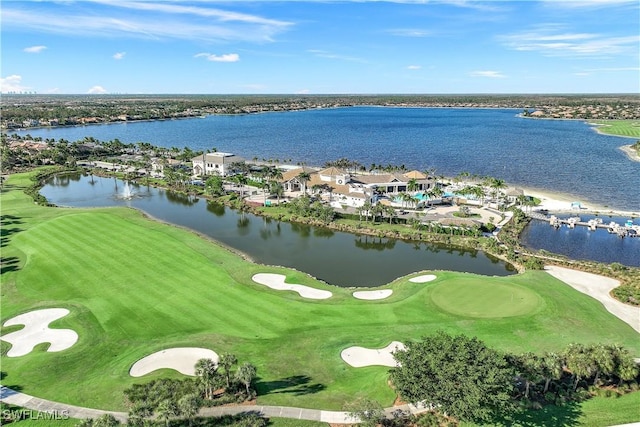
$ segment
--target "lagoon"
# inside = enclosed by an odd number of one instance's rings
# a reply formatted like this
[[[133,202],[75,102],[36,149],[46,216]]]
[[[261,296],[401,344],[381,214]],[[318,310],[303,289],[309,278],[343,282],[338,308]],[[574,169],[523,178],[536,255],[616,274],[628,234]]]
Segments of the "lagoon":
[[[405,275],[422,270],[441,270],[462,271],[486,275],[504,276],[514,274],[515,270],[508,264],[480,251],[459,249],[441,245],[412,242],[332,231],[328,229],[293,223],[281,222],[245,213],[239,213],[222,205],[160,189],[143,186],[133,186],[133,197],[127,200],[123,198],[125,183],[116,179],[74,175],[65,175],[52,178],[40,191],[50,202],[60,206],[81,207],[125,206],[141,210],[157,219],[188,228],[203,234],[247,255],[258,263],[291,267],[309,274],[330,284],[345,287],[373,287],[383,285]]]
[[[145,142],[164,147],[189,147],[194,150],[213,149],[232,152],[248,159],[276,159],[319,166],[329,161],[344,157],[358,161],[368,168],[372,163],[401,165],[421,170],[434,168],[438,175],[454,176],[461,172],[498,177],[511,184],[568,194],[585,203],[593,203],[620,210],[639,211],[640,163],[632,161],[618,148],[635,140],[599,134],[583,121],[526,119],[518,116],[519,110],[501,109],[351,107],[343,108],[227,116],[209,116],[202,118],[23,130],[17,134],[76,141],[88,136],[104,141],[118,139],[126,143]]]

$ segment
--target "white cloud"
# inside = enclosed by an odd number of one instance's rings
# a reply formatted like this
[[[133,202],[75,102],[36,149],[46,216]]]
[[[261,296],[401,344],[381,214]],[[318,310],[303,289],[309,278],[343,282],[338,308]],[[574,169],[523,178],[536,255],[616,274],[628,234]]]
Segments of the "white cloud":
[[[418,70],[422,68],[422,66],[418,65],[411,65],[407,66],[407,69],[410,70]]]
[[[0,93],[19,92],[23,92],[32,91],[32,87],[24,86],[22,84],[22,76],[18,75],[10,75],[4,78],[0,78]]]
[[[568,8],[572,9],[585,8],[591,8],[589,9],[598,8],[611,7],[632,5],[636,6],[638,5],[637,0],[542,0],[542,3],[548,6],[558,8]]]
[[[235,53],[225,54],[219,55],[207,53],[199,53],[194,56],[195,58],[204,57],[209,61],[218,62],[238,62],[240,59],[239,55]]]
[[[506,76],[500,72],[499,71],[483,70],[485,71],[478,70],[480,71],[473,71],[469,73],[470,76],[475,77],[500,78],[505,78]]]
[[[367,63],[364,59],[356,57],[345,55],[337,54],[322,50],[312,49],[307,51],[318,57],[329,59],[333,59],[346,61]]]
[[[90,94],[105,94],[108,92],[102,86],[96,85],[89,89],[87,93]]]
[[[47,47],[42,45],[36,45],[38,46],[33,46],[24,48],[23,51],[27,53],[40,53],[46,49],[47,49]]]
[[[545,56],[555,57],[559,56],[566,57],[609,57],[620,54],[637,52],[637,46],[640,41],[640,35],[622,36],[610,36],[592,33],[571,33],[562,30],[561,26],[550,24],[551,25],[540,26],[532,30],[503,36],[498,38],[508,48],[519,51],[532,51],[539,52]]]
[[[113,55],[113,59],[119,60],[123,59],[126,54],[126,52],[118,52]]]
[[[31,2],[29,10],[20,8],[19,3],[11,3],[3,4],[2,17],[2,25],[51,33],[92,37],[135,37],[149,39],[178,39],[208,41],[240,41],[263,42],[272,41],[275,35],[293,26],[292,22],[270,19],[259,16],[239,13],[212,8],[136,1],[99,1],[103,6],[99,14],[83,13],[83,9],[64,3],[55,3],[56,9],[40,9],[37,2]]]
[[[435,33],[429,30],[417,29],[391,29],[386,31],[388,33],[395,36],[406,37],[412,37],[419,38],[431,36]]]

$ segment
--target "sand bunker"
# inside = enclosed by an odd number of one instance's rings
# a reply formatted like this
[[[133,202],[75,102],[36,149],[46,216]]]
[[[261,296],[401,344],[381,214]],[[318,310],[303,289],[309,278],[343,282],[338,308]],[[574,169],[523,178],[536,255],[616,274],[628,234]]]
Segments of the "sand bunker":
[[[341,358],[348,364],[353,367],[380,366],[394,367],[398,366],[392,354],[393,351],[406,349],[401,342],[393,341],[387,347],[380,349],[371,349],[355,346],[344,349],[341,353]]]
[[[586,294],[601,302],[608,311],[629,325],[635,330],[640,332],[640,308],[625,304],[617,300],[610,295],[610,291],[621,284],[618,280],[594,274],[556,266],[546,266],[545,271],[560,280],[582,293]]]
[[[272,289],[279,290],[291,290],[297,292],[302,298],[317,299],[326,299],[331,297],[332,293],[329,291],[315,289],[304,285],[296,284],[291,284],[285,283],[286,276],[280,274],[264,273],[254,274],[252,278],[253,281],[259,284],[264,285]]]
[[[423,275],[419,276],[409,279],[410,282],[417,283],[424,283],[429,282],[434,280],[438,277],[437,276],[430,274],[428,275]]]
[[[185,347],[183,348],[173,348],[164,350],[154,353],[139,360],[130,368],[130,375],[134,377],[139,377],[159,369],[173,369],[185,375],[195,376],[195,365],[198,360],[203,359],[211,359],[217,364],[219,357],[214,351],[203,348]]]
[[[52,308],[33,311],[19,315],[6,321],[3,326],[25,325],[23,329],[2,336],[1,339],[12,344],[12,348],[7,353],[7,357],[16,357],[23,356],[31,352],[35,346],[44,343],[49,343],[48,352],[57,352],[67,349],[75,344],[78,339],[78,335],[75,331],[68,329],[51,329],[48,325],[52,322],[61,318],[69,314],[69,310],[61,308]]]
[[[353,292],[353,296],[358,299],[365,300],[378,300],[386,298],[392,295],[393,290],[389,289],[383,289],[385,290],[362,291]]]

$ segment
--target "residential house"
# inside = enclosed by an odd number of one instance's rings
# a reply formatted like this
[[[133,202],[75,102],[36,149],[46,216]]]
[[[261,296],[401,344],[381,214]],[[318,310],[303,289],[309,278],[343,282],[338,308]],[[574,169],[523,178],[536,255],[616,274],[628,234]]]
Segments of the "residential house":
[[[246,161],[244,159],[231,153],[217,152],[212,153],[208,153],[195,157],[191,159],[194,176],[215,175],[226,176],[233,173],[232,164]]]

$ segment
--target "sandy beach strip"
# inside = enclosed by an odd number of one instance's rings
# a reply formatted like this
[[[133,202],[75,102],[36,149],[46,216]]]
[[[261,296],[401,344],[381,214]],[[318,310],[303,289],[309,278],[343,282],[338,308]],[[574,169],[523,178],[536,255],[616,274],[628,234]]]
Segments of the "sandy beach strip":
[[[619,216],[640,216],[640,209],[637,211],[627,211],[596,204],[589,201],[586,201],[579,197],[567,194],[523,186],[514,185],[510,185],[510,188],[518,188],[522,189],[525,195],[537,198],[541,201],[540,205],[533,207],[533,210],[547,210],[553,213],[580,213],[603,214]],[[571,205],[574,202],[581,202],[581,209],[573,209]]]
[[[631,145],[624,145],[618,148],[623,151],[627,156],[630,160],[638,162],[640,162],[640,156],[637,151],[633,149]]]

